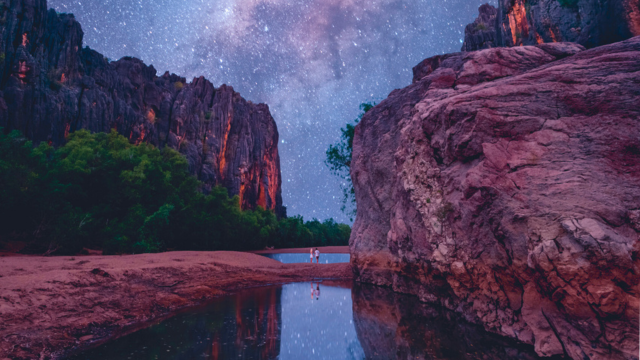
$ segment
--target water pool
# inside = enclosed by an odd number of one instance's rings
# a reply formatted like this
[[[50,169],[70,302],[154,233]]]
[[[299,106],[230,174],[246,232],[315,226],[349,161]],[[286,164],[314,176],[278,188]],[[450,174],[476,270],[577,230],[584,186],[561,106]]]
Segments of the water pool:
[[[283,263],[302,263],[309,262],[310,258],[308,253],[282,253],[280,254],[264,254],[262,255],[279,261]],[[350,262],[350,254],[323,254],[321,253],[319,257],[319,262],[323,264],[340,263],[346,263]],[[316,261],[314,256],[313,262],[315,263]]]
[[[531,346],[523,345],[485,331],[480,327],[466,322],[457,314],[421,303],[414,297],[394,293],[387,289],[350,283],[325,281],[309,283],[298,283],[250,289],[216,299],[207,306],[178,315],[70,358],[77,360],[111,360],[116,359],[159,360],[281,359],[329,359],[333,360],[392,359],[538,359]]]

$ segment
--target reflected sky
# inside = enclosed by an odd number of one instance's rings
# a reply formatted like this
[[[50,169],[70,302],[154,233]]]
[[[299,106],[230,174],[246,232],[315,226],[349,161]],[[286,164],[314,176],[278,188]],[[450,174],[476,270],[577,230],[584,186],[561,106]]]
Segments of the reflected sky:
[[[97,360],[130,359],[142,360],[231,359],[364,359],[364,353],[358,341],[353,320],[350,284],[314,282],[282,285],[249,289],[233,295],[221,297],[206,307],[176,316],[160,323],[108,343],[70,359]]]
[[[283,263],[305,263],[310,262],[310,258],[309,254],[303,253],[287,253],[283,254],[264,254],[264,256],[274,259]],[[319,258],[319,262],[323,264],[342,263],[346,263],[350,262],[350,254],[320,254]],[[314,256],[313,261],[316,264],[316,260]]]
[[[366,359],[447,360],[451,359],[534,360],[539,359],[530,345],[525,345],[486,331],[480,326],[469,323],[459,314],[422,303],[415,297],[395,293],[389,289],[346,282],[322,281],[310,283],[298,283],[247,289],[235,294],[218,298],[209,305],[180,314],[159,323],[70,358],[77,360],[135,359],[140,360],[180,360],[195,359],[212,360],[231,359],[280,360],[305,359],[357,360]]]
[[[326,286],[322,283],[315,282],[311,284],[304,283],[287,285],[283,288],[281,303],[283,307],[282,316],[282,334],[280,359],[284,360],[313,359],[364,359],[364,353],[359,343],[353,321],[351,289],[347,287]]]

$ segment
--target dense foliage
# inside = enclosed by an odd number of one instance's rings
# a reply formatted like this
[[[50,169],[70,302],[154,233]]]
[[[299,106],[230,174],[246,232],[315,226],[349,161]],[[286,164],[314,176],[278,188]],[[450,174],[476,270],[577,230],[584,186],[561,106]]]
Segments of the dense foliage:
[[[344,128],[341,128],[341,138],[337,143],[330,145],[326,153],[326,158],[325,163],[336,176],[340,177],[343,181],[341,187],[343,192],[342,207],[342,211],[349,216],[355,216],[355,193],[350,175],[350,169],[353,147],[353,142],[355,131],[355,127],[366,113],[373,108],[376,104],[372,103],[364,103],[360,105],[361,114],[352,123],[348,123]]]
[[[0,130],[0,239],[23,240],[29,243],[33,252],[75,253],[83,248],[103,249],[105,253],[135,253],[171,250],[250,250],[268,247],[297,247],[335,245],[347,245],[350,232],[349,226],[329,220],[322,223],[316,220],[305,223],[300,216],[278,220],[272,212],[260,208],[254,211],[241,211],[237,197],[229,198],[225,188],[215,188],[208,194],[201,193],[199,180],[189,174],[187,161],[181,154],[169,148],[159,149],[147,144],[133,145],[117,132],[92,134],[86,131],[79,131],[70,135],[66,144],[56,149],[43,142],[36,148],[16,131],[6,135]]]

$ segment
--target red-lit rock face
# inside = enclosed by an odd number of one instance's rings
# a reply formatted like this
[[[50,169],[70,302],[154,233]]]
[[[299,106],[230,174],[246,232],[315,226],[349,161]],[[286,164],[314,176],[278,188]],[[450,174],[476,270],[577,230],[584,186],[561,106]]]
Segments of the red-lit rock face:
[[[23,2],[0,8],[0,18],[9,19],[4,23],[12,25],[1,32],[0,49],[5,55],[5,62],[0,64],[0,72],[4,79],[0,101],[0,127],[20,130],[35,142],[50,141],[55,145],[62,144],[68,134],[79,129],[88,129],[94,132],[116,130],[136,144],[147,142],[159,147],[169,146],[179,151],[187,157],[190,169],[203,183],[205,192],[217,185],[226,186],[231,196],[239,195],[243,209],[261,206],[283,215],[277,127],[266,105],[249,103],[230,87],[224,85],[218,88],[202,77],[187,83],[186,79],[167,73],[158,77],[155,69],[134,58],[124,58],[116,62],[108,62],[103,55],[82,46],[83,31],[72,15],[58,15],[52,10],[47,12],[45,1]],[[22,39],[17,45],[14,39]]]
[[[640,264],[640,106],[640,36],[623,42],[582,51],[580,45],[560,43],[486,50],[454,54],[421,63],[414,71],[414,84],[395,92],[365,115],[355,131],[352,173],[358,209],[350,243],[353,266],[359,281],[390,286],[396,291],[417,295],[422,301],[438,303],[493,331],[534,345],[538,355],[565,354],[574,359],[630,359],[638,356],[638,335]]]
[[[18,70],[18,76],[20,79],[24,79],[27,77],[27,73],[29,69],[26,62],[27,61],[19,61]]]
[[[537,1],[527,0],[499,0],[498,10],[489,5],[483,5],[480,9],[480,14],[477,20],[465,28],[465,40],[462,51],[471,51],[495,47],[506,47],[556,42],[576,42],[589,48],[612,43],[640,35],[640,0],[541,0]]]

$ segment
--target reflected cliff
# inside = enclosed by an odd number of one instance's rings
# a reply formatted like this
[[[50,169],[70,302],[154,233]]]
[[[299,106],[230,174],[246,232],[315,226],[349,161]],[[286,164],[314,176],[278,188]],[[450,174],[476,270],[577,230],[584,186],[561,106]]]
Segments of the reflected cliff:
[[[205,307],[184,313],[71,358],[96,360],[117,359],[177,359],[208,359],[212,360],[227,359],[285,360],[312,359],[360,360],[365,359],[513,359],[528,360],[537,359],[532,347],[519,345],[467,322],[454,313],[420,303],[415,297],[397,294],[385,288],[340,282],[316,281],[309,283],[299,283],[248,289],[232,295],[221,297]]]
[[[266,360],[278,358],[281,344],[281,307],[282,286],[273,286],[246,290],[234,295],[221,297],[208,306],[173,317],[150,327],[107,343],[97,348],[75,356],[70,359],[89,359],[93,360],[122,359],[150,360],[155,359],[208,359],[212,360],[229,359],[253,359]]]
[[[455,313],[419,302],[417,297],[399,294],[388,289],[369,285],[355,284],[352,292],[354,321],[359,340],[367,359],[439,359],[514,359],[529,360],[538,359],[532,346],[524,345],[485,331],[482,327],[471,324]]]

